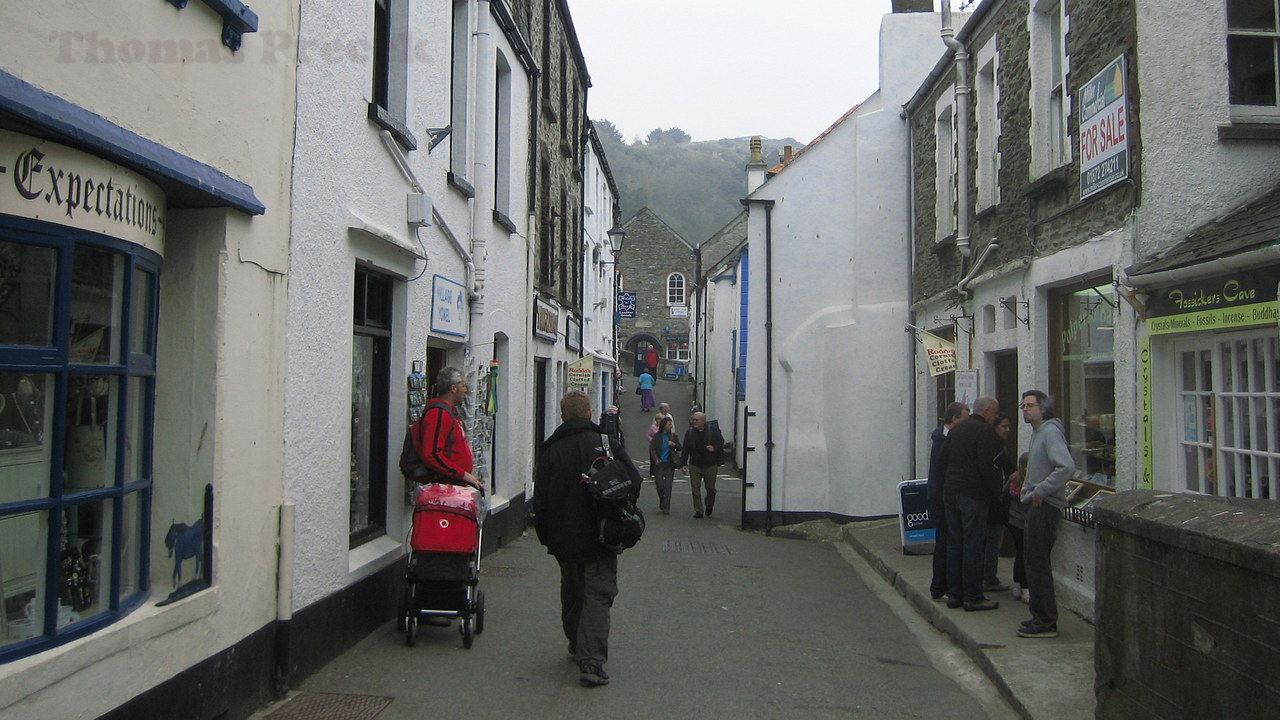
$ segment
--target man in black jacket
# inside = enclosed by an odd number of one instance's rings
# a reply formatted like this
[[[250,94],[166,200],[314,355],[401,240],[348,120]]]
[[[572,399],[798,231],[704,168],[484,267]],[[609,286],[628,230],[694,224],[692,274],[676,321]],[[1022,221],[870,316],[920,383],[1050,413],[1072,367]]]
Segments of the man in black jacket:
[[[704,506],[701,488],[704,483],[706,487],[705,516],[712,516],[716,494],[716,481],[719,465],[721,464],[724,442],[723,436],[715,422],[708,423],[703,412],[693,412],[691,419],[691,427],[684,435],[682,447],[685,463],[684,470],[689,473],[694,507],[694,518],[704,518]]]
[[[1004,479],[994,461],[1004,447],[994,428],[994,421],[999,413],[999,404],[994,398],[983,396],[974,401],[972,414],[953,428],[945,440],[940,459],[944,472],[943,492],[948,534],[947,547],[947,604],[951,609],[963,606],[966,611],[992,610],[998,607],[998,602],[984,598],[983,590],[987,514],[990,504],[997,499]]]
[[[582,480],[596,458],[602,454],[601,428],[591,421],[592,409],[587,395],[580,391],[569,391],[561,401],[562,423],[543,444],[535,477],[533,504],[535,529],[539,540],[558,561],[561,572],[562,627],[569,644],[569,651],[578,665],[582,684],[589,687],[607,684],[610,678],[602,667],[607,660],[611,605],[617,594],[617,555],[600,543],[600,518]],[[626,465],[632,478],[633,497],[638,498],[643,479],[621,445],[610,439],[611,452]]]
[[[935,600],[943,600],[950,587],[947,578],[947,529],[943,491],[945,468],[941,461],[942,450],[947,437],[951,430],[968,416],[970,412],[968,406],[960,402],[951,402],[946,409],[941,423],[931,434],[930,458],[927,479],[927,495],[930,517],[934,520],[935,534],[935,544],[932,562],[933,573],[930,588],[931,597]]]

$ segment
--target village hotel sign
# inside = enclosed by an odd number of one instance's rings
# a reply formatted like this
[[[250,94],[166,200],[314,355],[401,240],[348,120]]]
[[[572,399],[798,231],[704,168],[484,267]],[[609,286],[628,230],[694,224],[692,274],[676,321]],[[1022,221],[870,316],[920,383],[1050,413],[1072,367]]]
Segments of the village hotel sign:
[[[159,188],[137,173],[94,156],[57,144],[0,129],[0,213],[49,222],[101,234],[135,243],[162,254],[165,222],[165,198]]]

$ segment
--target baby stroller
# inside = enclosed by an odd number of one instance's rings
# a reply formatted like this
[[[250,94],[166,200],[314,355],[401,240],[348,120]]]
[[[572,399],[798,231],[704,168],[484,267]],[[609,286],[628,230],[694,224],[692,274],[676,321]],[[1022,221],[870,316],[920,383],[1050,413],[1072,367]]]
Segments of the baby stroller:
[[[460,630],[465,648],[471,648],[476,634],[482,633],[484,626],[484,591],[476,589],[480,567],[481,529],[483,498],[481,492],[469,486],[430,483],[420,487],[416,495],[410,542],[411,551],[407,567],[399,622],[408,646],[414,647],[420,619],[429,617],[460,618]]]

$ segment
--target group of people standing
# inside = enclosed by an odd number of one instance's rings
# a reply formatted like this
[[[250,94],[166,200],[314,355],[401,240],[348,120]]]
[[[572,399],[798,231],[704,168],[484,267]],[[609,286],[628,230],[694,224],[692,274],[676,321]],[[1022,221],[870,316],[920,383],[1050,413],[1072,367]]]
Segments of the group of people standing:
[[[708,422],[703,412],[693,412],[690,422],[691,426],[680,440],[675,430],[673,418],[666,403],[662,403],[648,432],[651,474],[654,478],[658,496],[660,513],[669,514],[676,468],[689,475],[692,493],[695,519],[712,516],[716,495],[716,480],[723,453],[724,439],[717,425]],[[707,489],[704,504],[703,486]]]
[[[1024,422],[1033,428],[1029,449],[1015,465],[1006,452],[1006,440],[1012,430],[1012,419],[1001,415],[998,401],[987,396],[976,398],[971,412],[963,403],[950,403],[939,426],[932,434],[928,479],[929,510],[937,528],[930,593],[934,600],[945,601],[948,607],[974,611],[994,610],[1000,604],[985,593],[1009,590],[997,577],[998,556],[1007,526],[1016,551],[1013,570],[1014,596],[1027,602],[1032,616],[1015,630],[1023,638],[1056,638],[1057,610],[1051,560],[1061,510],[1066,504],[1064,486],[1076,470],[1061,420],[1055,416],[1052,399],[1040,390],[1027,390],[1019,406]]]

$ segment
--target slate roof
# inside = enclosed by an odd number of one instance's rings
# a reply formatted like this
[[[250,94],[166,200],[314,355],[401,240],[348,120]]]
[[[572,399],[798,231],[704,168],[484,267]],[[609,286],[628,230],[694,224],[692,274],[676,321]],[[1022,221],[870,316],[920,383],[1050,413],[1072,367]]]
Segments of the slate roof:
[[[1266,245],[1280,243],[1280,185],[1259,198],[1240,206],[1224,215],[1195,229],[1185,238],[1164,252],[1135,264],[1126,271],[1129,276],[1175,269],[1234,254]]]

